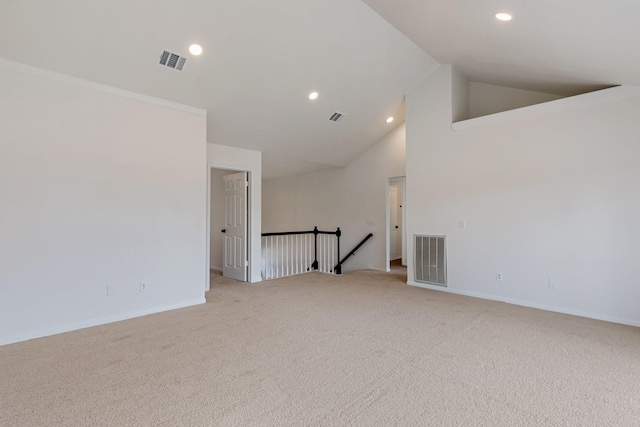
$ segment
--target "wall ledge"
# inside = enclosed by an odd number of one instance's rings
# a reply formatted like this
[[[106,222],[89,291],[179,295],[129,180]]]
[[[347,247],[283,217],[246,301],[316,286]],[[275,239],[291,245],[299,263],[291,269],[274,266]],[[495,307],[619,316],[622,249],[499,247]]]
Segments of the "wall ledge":
[[[624,85],[600,90],[592,92],[551,101],[493,114],[452,123],[450,128],[454,131],[461,131],[487,125],[491,125],[515,120],[536,115],[546,114],[569,110],[577,107],[636,96],[640,96],[640,87],[636,86],[628,86]]]
[[[51,80],[58,82],[77,86],[92,90],[119,96],[163,107],[181,111],[202,116],[208,116],[206,110],[166,100],[121,89],[69,75],[13,61],[0,57],[0,68],[2,68]]]

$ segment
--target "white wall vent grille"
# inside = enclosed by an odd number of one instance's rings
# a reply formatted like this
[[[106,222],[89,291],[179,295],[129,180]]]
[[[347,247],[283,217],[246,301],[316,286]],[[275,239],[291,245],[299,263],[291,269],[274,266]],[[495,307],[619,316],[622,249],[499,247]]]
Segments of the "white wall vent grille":
[[[161,54],[159,64],[166,67],[177,70],[178,71],[182,71],[187,58],[171,52],[164,50]]]
[[[415,243],[415,248],[414,252],[415,280],[418,282],[438,285],[447,286],[447,271],[446,248],[446,236],[414,235]]]
[[[342,113],[336,111],[330,116],[329,120],[335,122],[339,122],[345,115],[346,114]]]

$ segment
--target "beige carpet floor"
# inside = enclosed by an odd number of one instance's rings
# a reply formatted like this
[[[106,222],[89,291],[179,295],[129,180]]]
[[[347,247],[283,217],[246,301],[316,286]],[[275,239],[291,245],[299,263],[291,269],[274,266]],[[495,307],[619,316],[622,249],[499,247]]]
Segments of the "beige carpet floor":
[[[640,426],[640,329],[625,326],[437,292],[406,286],[403,275],[364,271],[338,277],[316,273],[253,284],[240,283],[214,276],[208,304],[0,347],[0,426],[218,426],[338,426],[342,425],[525,426]]]

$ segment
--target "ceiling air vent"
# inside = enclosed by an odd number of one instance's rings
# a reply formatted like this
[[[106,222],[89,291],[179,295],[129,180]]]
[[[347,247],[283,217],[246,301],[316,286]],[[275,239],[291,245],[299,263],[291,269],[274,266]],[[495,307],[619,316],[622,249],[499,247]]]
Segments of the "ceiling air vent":
[[[159,64],[166,67],[177,70],[178,71],[182,71],[187,58],[171,52],[165,50],[161,53]]]
[[[329,120],[335,122],[339,122],[345,115],[346,114],[335,111],[329,118]]]

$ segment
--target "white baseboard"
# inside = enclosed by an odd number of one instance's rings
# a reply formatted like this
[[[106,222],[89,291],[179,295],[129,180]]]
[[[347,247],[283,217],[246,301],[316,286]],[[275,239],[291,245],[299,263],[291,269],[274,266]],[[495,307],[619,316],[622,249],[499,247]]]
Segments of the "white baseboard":
[[[441,286],[424,284],[411,281],[407,281],[407,285],[438,291],[461,295],[493,301],[497,301],[520,306],[548,311],[577,316],[626,325],[640,327],[640,321],[607,316],[571,309],[542,304],[495,295],[459,290]]]
[[[390,272],[391,270],[389,269],[377,267],[368,267],[367,270],[377,271],[384,272]]]
[[[36,330],[0,338],[0,346],[29,340],[58,334],[110,323],[134,318],[171,310],[202,304],[206,302],[205,298],[188,301],[182,303],[133,312],[125,313],[93,319]]]

